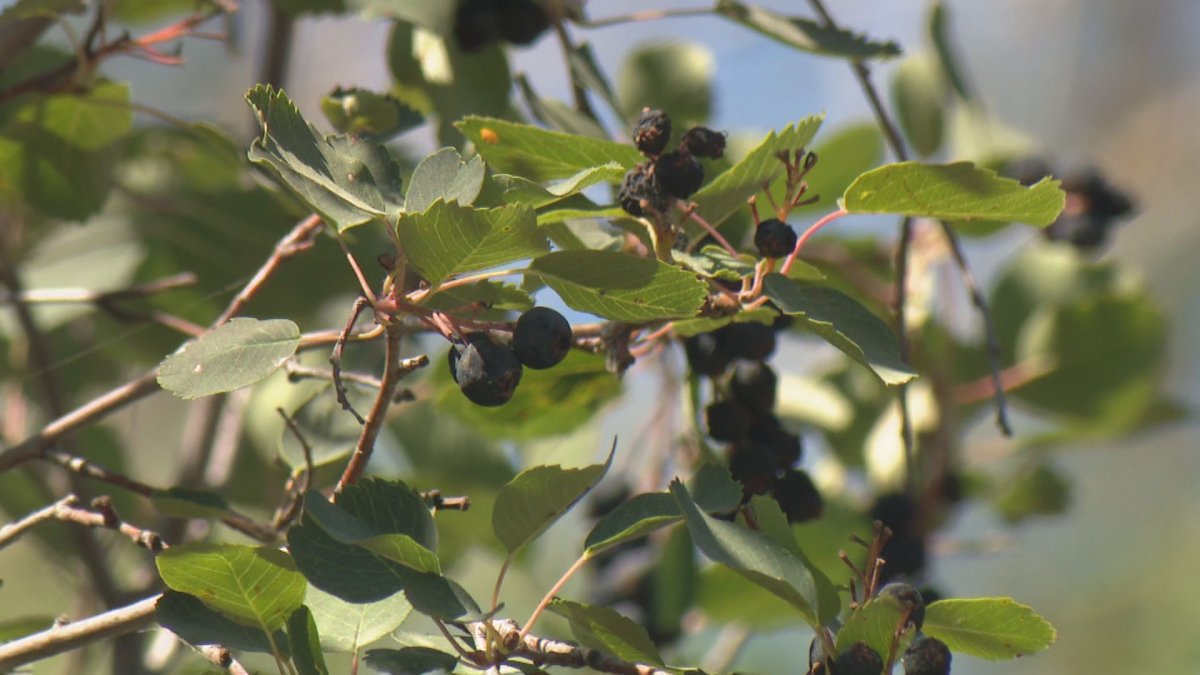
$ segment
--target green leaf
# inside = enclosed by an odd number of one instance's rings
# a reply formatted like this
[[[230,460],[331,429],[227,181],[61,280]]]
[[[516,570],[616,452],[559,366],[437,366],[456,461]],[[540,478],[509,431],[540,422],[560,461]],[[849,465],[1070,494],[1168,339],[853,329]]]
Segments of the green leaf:
[[[199,646],[217,644],[233,649],[269,653],[273,652],[272,643],[262,629],[243,625],[208,607],[201,599],[189,594],[168,590],[157,601],[155,618],[158,623],[174,633],[187,643]],[[281,653],[286,656],[291,652],[287,636],[282,630],[274,630],[272,640]]]
[[[838,654],[860,641],[864,641],[878,654],[885,658],[890,651],[894,636],[903,615],[903,610],[897,598],[890,596],[880,596],[873,598],[851,613],[842,627],[837,632],[835,644]],[[902,640],[895,653],[902,654],[912,636],[911,630]]]
[[[1052,465],[1040,463],[1030,467],[1023,467],[1018,474],[1004,481],[1006,488],[996,501],[996,506],[1003,518],[1009,523],[1016,523],[1034,515],[1053,515],[1063,513],[1070,502],[1071,485]]]
[[[537,209],[563,200],[597,184],[619,182],[626,172],[625,168],[616,163],[609,163],[604,165],[591,167],[581,170],[572,175],[543,187],[538,183],[521,177],[505,174],[497,175],[493,179],[503,191],[502,197],[505,203],[525,203]]]
[[[707,245],[696,253],[674,252],[673,255],[677,262],[694,271],[705,276],[730,281],[736,281],[753,274],[756,261],[754,257],[748,254],[742,254],[736,257],[731,255],[721,247],[713,245]]]
[[[228,515],[229,505],[222,495],[216,492],[176,486],[165,490],[157,490],[151,496],[152,504],[159,513],[170,517],[217,519]]]
[[[697,211],[714,226],[718,226],[740,209],[746,208],[746,200],[763,189],[764,184],[771,183],[776,186],[782,183],[785,172],[784,164],[777,157],[778,152],[802,149],[809,146],[823,119],[822,115],[808,117],[786,127],[780,132],[772,131],[759,145],[732,167],[719,175],[693,195],[692,199],[698,206]],[[691,233],[699,232],[698,226],[693,225],[687,230]]]
[[[556,131],[572,135],[607,140],[609,135],[595,120],[559,100],[540,96],[524,73],[518,73],[513,79],[533,118],[540,123]]]
[[[53,19],[65,14],[78,14],[84,12],[87,7],[85,0],[18,0],[0,12],[0,25],[24,19],[35,18],[48,18]]]
[[[644,627],[610,608],[595,606],[556,598],[547,609],[569,620],[575,638],[583,645],[626,661],[663,666],[662,659]]]
[[[959,652],[987,660],[1006,660],[1038,652],[1046,648],[1055,641],[1057,634],[1053,626],[1029,607],[1019,604],[1010,598],[943,599],[927,606],[923,631],[927,636],[941,640],[954,652]]]
[[[443,311],[458,309],[470,305],[480,305],[490,309],[523,312],[533,307],[535,303],[533,298],[529,293],[514,285],[488,280],[483,280],[472,284],[440,290],[423,303],[426,308]]]
[[[28,205],[46,216],[74,221],[83,221],[97,212],[104,206],[113,183],[113,160],[111,151],[84,151],[37,126],[12,123],[0,128],[0,198]]]
[[[607,370],[603,356],[572,349],[564,361],[550,369],[542,370],[526,369],[514,396],[504,406],[493,408],[481,407],[470,402],[451,378],[447,367],[439,365],[435,378],[437,383],[436,402],[440,409],[466,422],[479,432],[493,438],[524,440],[569,433],[592,419],[601,411],[603,404],[617,397],[622,391],[621,381]]]
[[[782,598],[755,585],[749,578],[721,565],[712,565],[703,570],[699,578],[699,587],[697,593],[697,603],[707,618],[720,624],[738,622],[764,632],[790,628],[795,629],[796,617],[794,607]]]
[[[890,58],[901,53],[899,46],[893,42],[878,42],[861,35],[840,29],[826,27],[810,20],[783,16],[763,8],[730,0],[718,0],[716,10],[720,14],[779,42],[800,50],[826,56],[860,60]]]
[[[610,466],[616,446],[615,438],[607,462],[578,469],[565,469],[557,465],[532,467],[523,471],[505,485],[497,495],[493,506],[492,525],[494,533],[511,555],[533,540],[553,524],[598,483]]]
[[[325,663],[321,647],[320,638],[312,612],[306,606],[300,606],[290,616],[287,623],[289,636],[292,649],[292,660],[297,669],[299,675],[328,675],[329,671]]]
[[[346,136],[322,136],[304,118],[282,90],[277,91],[269,86],[256,85],[245,96],[263,129],[263,135],[252,142],[249,152],[249,160],[270,168],[293,193],[339,231],[380,218],[393,222],[401,211],[402,197],[398,163],[385,147],[368,139]]]
[[[619,71],[618,84],[618,99],[623,103],[623,111],[627,120],[635,120],[644,107],[664,110],[672,117],[673,135],[676,139],[691,126],[706,123],[712,113],[713,99],[712,79],[715,69],[715,60],[711,51],[699,43],[674,40],[653,43],[635,49],[627,55]]]
[[[697,313],[707,296],[707,286],[692,273],[654,259],[607,251],[560,251],[535,259],[528,269],[539,276],[572,308],[608,319],[633,323],[662,319],[691,317]]]
[[[384,637],[401,625],[411,612],[412,606],[401,592],[378,601],[365,603],[350,603],[310,585],[307,590],[305,604],[310,608],[319,631],[321,646],[327,651],[357,653],[364,647]]]
[[[443,148],[424,158],[416,168],[410,181],[404,204],[405,211],[411,213],[425,212],[437,199],[447,203],[455,202],[462,206],[471,206],[482,189],[486,169],[482,160],[477,154],[467,164],[454,148]]]
[[[389,94],[381,94],[358,88],[344,89],[340,87],[321,99],[320,107],[332,126],[339,132],[354,135],[361,135],[380,142],[419,125],[424,119],[419,113]]]
[[[800,286],[777,273],[767,274],[764,280],[765,292],[785,314],[796,316],[800,326],[815,333],[856,361],[867,366],[884,382],[892,385],[904,383],[916,376],[915,371],[903,361],[896,337],[884,322],[850,297],[830,288]]]
[[[613,111],[622,109],[608,79],[602,71],[591,44],[585,42],[581,42],[568,52],[567,59],[572,77],[604,100]]]
[[[947,25],[948,21],[947,11],[941,0],[935,0],[930,7],[929,24],[929,32],[938,57],[941,68],[945,78],[962,101],[967,102],[972,101],[972,96],[964,78],[958,66],[959,60],[955,57],[950,42]]]
[[[165,584],[171,589],[198,597],[207,605],[236,621],[270,631],[282,626],[290,614],[303,603],[306,582],[289,555],[272,547],[257,547],[223,544],[189,543],[166,549],[156,559],[156,565]]]
[[[537,182],[566,178],[586,169],[615,163],[627,169],[642,161],[642,156],[633,146],[597,139],[565,134],[493,118],[470,116],[455,124],[494,171],[522,176]]]
[[[368,667],[377,672],[386,675],[423,675],[427,673],[449,673],[455,670],[458,660],[454,655],[426,647],[413,646],[397,649],[376,649],[368,650],[364,659]]]
[[[81,150],[92,151],[106,147],[129,132],[132,127],[132,110],[130,106],[128,84],[102,80],[86,91],[76,94],[61,94],[28,98],[11,118],[11,123],[26,124],[40,127],[50,134]]]
[[[399,481],[388,481],[380,479],[368,479],[356,483],[353,490],[348,488],[341,493],[337,504],[329,503],[318,491],[310,490],[305,495],[305,513],[312,516],[321,527],[341,543],[356,544],[381,534],[402,534],[411,537],[414,542],[431,551],[435,551],[437,546],[437,530],[429,509],[421,495]]]
[[[402,534],[382,534],[357,543],[364,548],[386,559],[402,564],[419,572],[428,572],[441,573],[439,558],[431,551],[415,541],[412,537]]]
[[[809,569],[804,561],[763,534],[709,516],[701,511],[681,482],[677,480],[671,483],[671,491],[684,515],[685,520],[698,548],[709,558],[728,567],[792,605],[810,626],[818,626],[837,616],[839,601],[836,591],[827,578]]]
[[[410,262],[430,283],[437,285],[453,275],[475,271],[538,255],[550,249],[545,237],[537,228],[534,211],[526,205],[513,205],[490,209],[480,209],[437,201],[422,213],[404,215],[397,228],[401,244]]]
[[[904,59],[897,68],[893,77],[891,92],[897,121],[905,136],[919,155],[930,156],[942,146],[945,125],[944,112],[947,96],[946,84],[935,60],[929,54],[917,54]]]
[[[464,588],[449,578],[433,573],[410,573],[406,574],[405,595],[415,610],[434,618],[451,621],[460,620],[473,620],[481,617],[479,606]]]
[[[756,529],[766,535],[775,542],[798,557],[804,556],[798,545],[785,514],[774,497],[767,495],[754,495],[751,499],[749,505],[754,514],[757,525]]]
[[[840,127],[831,134],[823,137],[813,150],[819,160],[805,179],[809,186],[805,196],[820,196],[819,200],[812,204],[800,207],[796,212],[827,211],[836,200],[859,175],[878,165],[883,159],[884,139],[877,125],[873,123],[861,123]]]
[[[179,398],[190,399],[231,391],[254,384],[271,374],[295,353],[300,341],[299,327],[290,320],[276,319],[263,321],[247,318],[237,318],[183,345],[180,350],[164,359],[159,366],[157,378],[159,385]]]
[[[941,165],[912,162],[902,162],[883,166],[860,176],[843,194],[843,207],[851,213],[884,213],[954,220],[996,220],[1020,222],[1041,226],[1051,224],[1063,210],[1066,195],[1059,187],[1060,181],[1046,178],[1027,188],[1012,179],[999,177],[994,171],[977,167],[968,161]]]

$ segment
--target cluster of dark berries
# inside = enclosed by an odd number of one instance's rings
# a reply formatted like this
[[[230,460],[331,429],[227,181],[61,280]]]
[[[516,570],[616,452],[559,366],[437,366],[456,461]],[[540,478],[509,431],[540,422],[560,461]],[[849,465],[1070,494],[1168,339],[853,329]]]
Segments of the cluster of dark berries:
[[[715,331],[686,338],[685,350],[692,373],[711,378],[722,394],[704,410],[708,435],[715,440],[728,444],[729,467],[732,476],[742,484],[745,500],[756,494],[771,494],[792,523],[819,517],[823,507],[822,498],[807,473],[794,467],[802,455],[802,444],[799,436],[786,430],[774,412],[778,379],[774,371],[764,362],[775,350],[777,328],[754,322],[729,324]]]
[[[448,356],[451,375],[466,397],[477,405],[491,407],[500,406],[510,400],[520,382],[524,367],[535,369],[546,369],[558,364],[565,358],[573,342],[573,335],[569,322],[559,313],[549,308],[535,307],[521,315],[516,323],[510,345],[498,342],[487,332],[468,333],[463,340],[452,345]]]
[[[465,52],[477,52],[499,40],[518,45],[530,45],[550,26],[550,19],[544,7],[535,0],[459,0],[454,23],[454,36],[459,49]]]
[[[882,569],[881,579],[885,582],[898,578],[912,578],[924,570],[927,562],[927,554],[925,542],[920,530],[918,506],[915,500],[907,494],[897,492],[880,495],[871,508],[871,519],[880,521],[892,531],[892,535],[883,546],[880,555],[886,562]]]
[[[694,127],[683,133],[677,150],[666,152],[671,135],[671,120],[663,110],[643,109],[634,130],[633,141],[636,146],[648,159],[627,172],[618,193],[618,201],[626,212],[636,217],[644,216],[647,212],[665,213],[674,199],[686,199],[698,190],[704,178],[704,170],[697,157],[716,159],[722,157],[725,149],[725,134],[703,127]]]
[[[1062,188],[1067,194],[1066,207],[1058,219],[1043,231],[1048,240],[1067,242],[1082,250],[1090,251],[1098,248],[1106,242],[1109,233],[1118,219],[1130,214],[1134,207],[1130,198],[1110,184],[1095,168],[1089,168],[1062,177]],[[1052,169],[1045,161],[1038,159],[1027,159],[1011,164],[1005,172],[1025,185],[1031,185],[1044,177],[1051,175]]]

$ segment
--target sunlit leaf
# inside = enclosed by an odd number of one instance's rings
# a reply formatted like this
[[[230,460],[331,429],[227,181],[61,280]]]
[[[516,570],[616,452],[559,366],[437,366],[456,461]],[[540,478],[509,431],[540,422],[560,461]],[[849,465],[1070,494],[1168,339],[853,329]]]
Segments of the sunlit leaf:
[[[222,544],[190,543],[166,549],[156,559],[158,570],[166,585],[173,590],[198,597],[207,605],[236,621],[270,631],[283,626],[288,616],[303,603],[306,582],[289,555],[275,548]]]
[[[1038,652],[1051,646],[1058,634],[1051,624],[1029,607],[1017,603],[1009,598],[942,599],[927,606],[923,630],[926,635],[942,641],[954,652],[959,652],[987,660],[1006,660]]]
[[[248,318],[236,318],[184,345],[179,351],[163,360],[158,369],[158,384],[180,398],[191,399],[235,390],[255,383],[277,370],[297,349],[300,339],[299,328],[294,322],[282,319],[260,321]]]

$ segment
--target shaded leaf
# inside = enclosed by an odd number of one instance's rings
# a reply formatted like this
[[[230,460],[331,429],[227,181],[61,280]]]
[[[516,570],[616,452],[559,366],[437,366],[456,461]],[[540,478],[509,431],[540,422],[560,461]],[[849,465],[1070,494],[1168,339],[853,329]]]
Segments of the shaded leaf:
[[[1059,187],[1060,181],[1046,178],[1027,188],[1012,179],[1000,177],[993,171],[977,167],[970,162],[958,162],[944,165],[902,162],[883,166],[859,176],[843,195],[843,208],[852,213],[884,213],[954,220],[996,220],[1021,222],[1041,226],[1051,224],[1063,209],[1066,195]]]
[[[1064,512],[1070,502],[1071,492],[1070,484],[1052,465],[1040,463],[1034,466],[1022,469],[1019,474],[1005,481],[1006,488],[996,501],[996,506],[1003,518],[1010,523],[1016,523],[1035,515],[1052,515]]]
[[[321,646],[328,651],[353,653],[387,635],[401,625],[413,609],[402,592],[377,601],[365,603],[350,603],[311,585],[307,589],[305,603],[311,610],[319,630]]]
[[[784,16],[760,7],[730,0],[718,0],[716,10],[720,14],[777,41],[800,50],[822,55],[851,59],[882,59],[898,55],[902,51],[894,41],[879,42],[843,29],[826,27],[810,20]]]
[[[945,125],[944,111],[947,95],[946,86],[935,60],[927,54],[917,54],[904,59],[897,68],[893,77],[891,91],[897,121],[905,136],[919,155],[928,156],[936,152],[942,145]]]
[[[290,642],[292,649],[292,660],[297,669],[299,675],[328,675],[329,671],[325,663],[317,627],[311,611],[306,606],[300,606],[290,616],[287,623]]]
[[[132,127],[132,116],[128,84],[101,80],[86,91],[76,94],[60,94],[27,98],[10,119],[10,123],[34,125],[80,150],[91,151],[106,147],[129,132]]]
[[[633,146],[597,139],[554,132],[527,125],[492,118],[469,116],[455,124],[494,171],[522,176],[537,182],[566,178],[583,170],[615,163],[627,169],[642,161],[642,156]]]
[[[455,148],[443,148],[421,160],[415,169],[406,194],[404,205],[405,211],[411,213],[423,212],[439,199],[446,203],[455,202],[462,206],[470,206],[478,196],[483,185],[486,169],[481,158],[477,155],[465,163]]]
[[[441,573],[440,564],[437,556],[431,551],[415,541],[412,537],[402,534],[382,534],[357,543],[362,547],[386,559],[402,564],[419,572],[430,572]]]
[[[368,667],[377,672],[387,675],[422,675],[426,673],[453,672],[458,662],[457,656],[427,647],[413,646],[396,649],[376,649],[368,650],[364,659]]]
[[[617,321],[642,322],[656,319],[690,317],[695,315],[707,296],[707,286],[692,273],[656,260],[617,252],[580,250],[555,252],[535,259],[528,269],[542,278],[571,308]]]
[[[359,88],[344,89],[340,87],[321,99],[320,107],[333,128],[342,133],[367,136],[373,140],[381,142],[418,125],[423,121],[422,115],[389,94],[381,94]]]
[[[972,95],[961,72],[959,65],[960,60],[955,57],[950,41],[947,25],[948,21],[947,11],[942,0],[936,0],[931,4],[929,19],[929,32],[939,60],[941,68],[945,78],[962,101],[968,102],[972,101]]]
[[[615,438],[606,463],[575,469],[565,469],[557,465],[532,467],[523,471],[505,485],[496,496],[492,514],[493,532],[511,555],[537,537],[564,514],[598,483],[610,466],[616,446]]]
[[[891,385],[907,382],[917,375],[915,371],[902,360],[896,337],[884,322],[850,297],[830,288],[800,286],[777,273],[767,274],[764,280],[765,292],[785,314],[796,316],[800,326],[815,333],[856,361],[867,366],[884,382]]]
[[[877,125],[873,123],[861,123],[841,127],[821,139],[812,152],[818,156],[818,161],[805,179],[809,186],[805,197],[819,196],[819,200],[812,204],[800,207],[792,213],[822,210],[828,211],[838,198],[859,175],[879,165],[884,156],[884,139]]]
[[[347,136],[322,136],[302,116],[283,91],[264,85],[258,85],[247,92],[245,98],[254,111],[264,134],[252,142],[249,152],[249,160],[270,168],[281,181],[305,203],[340,231],[380,218],[393,222],[401,210],[403,199],[399,174],[399,164],[384,146],[364,138]]]
[[[898,599],[893,596],[876,596],[851,613],[842,627],[837,633],[835,645],[839,654],[859,641],[863,641],[878,654],[885,656],[889,653],[894,636],[903,615],[903,609]],[[910,631],[902,639],[901,644],[895,651],[901,655],[914,634]]]
[[[533,307],[535,303],[531,294],[514,285],[488,280],[483,280],[476,283],[438,291],[422,304],[431,309],[444,311],[461,308],[468,305],[477,304],[494,310],[525,311]]]
[[[158,623],[191,645],[220,645],[233,649],[269,653],[273,652],[271,643],[262,629],[245,625],[234,621],[207,606],[197,597],[184,593],[168,590],[157,601],[155,618]],[[284,656],[290,654],[290,646],[286,634],[281,630],[274,630],[273,641]]]
[[[541,208],[576,194],[593,185],[606,182],[610,183],[619,182],[627,171],[624,167],[616,163],[611,163],[580,170],[572,175],[544,186],[538,183],[522,177],[503,174],[492,177],[502,190],[505,203],[525,203],[535,208]]]
[[[567,619],[577,640],[585,646],[627,661],[663,666],[662,659],[644,627],[611,609],[556,598],[547,609]]]
[[[1053,626],[1029,607],[1019,604],[1010,598],[943,599],[927,606],[923,632],[928,636],[942,641],[954,652],[960,652],[986,660],[1006,660],[1038,652],[1046,648],[1055,641],[1057,634]]]
[[[544,235],[538,230],[533,210],[526,205],[513,205],[490,209],[479,209],[438,201],[422,213],[405,215],[400,221],[397,229],[401,243],[411,264],[431,283],[436,285],[456,274],[475,271],[538,255],[550,249]]]
[[[156,564],[163,581],[173,590],[196,596],[207,605],[236,621],[268,630],[273,630],[283,625],[289,615],[303,603],[306,582],[289,555],[275,548],[219,544],[189,543],[166,549],[156,559]]]
[[[157,380],[159,385],[179,398],[190,399],[231,391],[256,383],[276,370],[295,353],[300,341],[299,327],[291,320],[275,319],[262,321],[248,318],[234,318],[227,323],[187,343],[177,352],[164,359],[159,366]]]
[[[216,492],[176,486],[165,490],[157,490],[150,498],[156,510],[161,514],[172,517],[216,519],[226,516],[229,510],[229,505],[222,495]]]
[[[420,573],[410,572],[406,574],[405,595],[415,610],[432,617],[444,620],[473,620],[481,617],[480,608],[466,590],[449,578],[433,573]]]

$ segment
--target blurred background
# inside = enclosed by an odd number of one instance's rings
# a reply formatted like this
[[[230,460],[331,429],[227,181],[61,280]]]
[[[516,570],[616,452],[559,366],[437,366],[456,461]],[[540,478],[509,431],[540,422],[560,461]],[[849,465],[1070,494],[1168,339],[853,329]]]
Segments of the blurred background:
[[[1136,200],[1137,215],[1117,229],[1105,256],[1140,275],[1171,320],[1166,389],[1192,411],[1200,406],[1200,213],[1196,206],[1197,160],[1200,155],[1200,40],[1200,3],[1190,0],[1133,3],[1122,0],[1010,0],[1001,4],[948,0],[951,39],[976,95],[991,113],[1061,167],[1095,166]],[[1194,579],[1200,548],[1200,425],[1194,416],[1110,443],[1081,442],[1057,447],[1048,461],[1070,478],[1069,507],[1059,515],[1029,518],[1012,528],[985,507],[966,507],[936,541],[930,577],[949,594],[958,596],[1005,595],[1036,608],[1058,628],[1059,640],[1047,653],[1010,663],[988,663],[961,656],[954,665],[956,675],[1056,673],[1200,673],[1200,583]],[[630,51],[651,41],[684,40],[697,45],[695,68],[710,69],[714,92],[710,126],[752,136],[823,111],[828,131],[872,117],[846,62],[802,54],[724,20],[697,16],[573,31],[577,39],[591,43],[605,72],[616,75]],[[219,43],[187,42],[184,69],[169,69],[125,59],[106,65],[110,78],[133,82],[135,100],[189,120],[211,120],[247,140],[254,124],[241,96],[256,81],[267,20],[266,2],[248,0],[234,22],[236,49]],[[307,18],[298,22],[284,87],[310,120],[321,120],[317,101],[337,85],[387,90],[392,82],[384,56],[389,28],[383,21]],[[895,39],[907,52],[927,50],[926,3],[829,0],[828,7],[841,24],[877,38]],[[805,656],[796,647],[808,643],[807,631],[782,629],[752,635],[732,667],[765,673],[798,672]],[[542,96],[570,100],[570,89],[556,41],[548,38],[527,49],[512,50],[512,71],[527,74]],[[987,286],[1005,258],[1034,234],[1012,227],[996,235],[970,240],[967,255]],[[15,549],[0,557],[0,577],[6,578],[4,611],[46,602],[48,589],[13,584],[36,558]],[[1005,443],[986,419],[972,431],[968,457],[980,467],[1003,455]],[[647,9],[644,0],[592,0],[586,9],[593,20]],[[406,134],[397,142],[402,152],[416,158],[438,147],[434,129],[426,127]],[[631,434],[637,416],[624,405],[606,420],[604,429]],[[762,0],[761,5],[786,13],[804,13],[805,3]],[[896,63],[882,63],[872,70],[885,93]],[[969,305],[960,298],[949,302],[970,326],[975,321]],[[696,6],[696,2],[659,0],[654,9]],[[882,234],[892,223],[851,225]],[[146,425],[153,412],[142,411],[129,424]],[[805,355],[784,352],[803,366]]]

